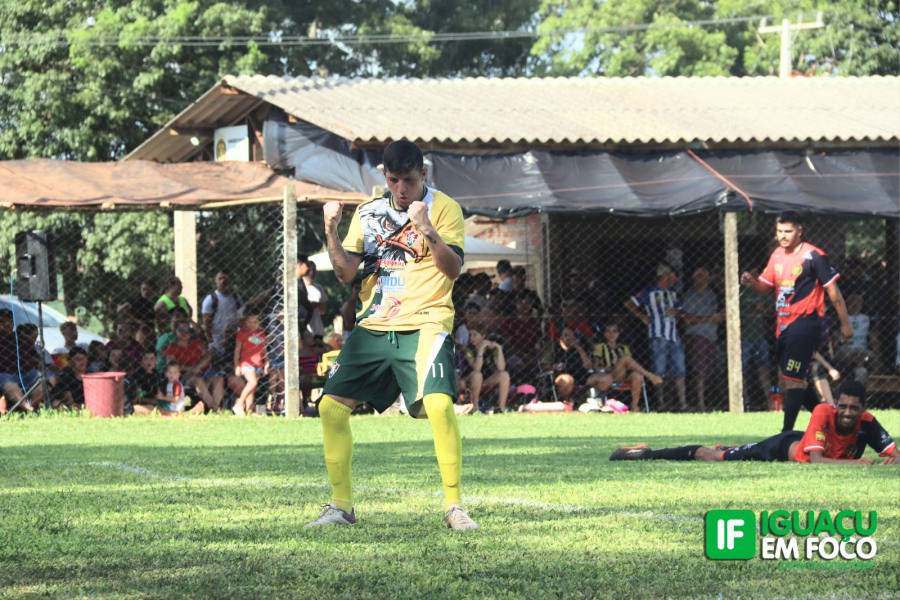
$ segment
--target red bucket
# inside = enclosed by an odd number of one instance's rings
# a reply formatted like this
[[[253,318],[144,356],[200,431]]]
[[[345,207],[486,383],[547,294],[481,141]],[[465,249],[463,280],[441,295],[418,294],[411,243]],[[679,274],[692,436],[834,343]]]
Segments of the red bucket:
[[[86,374],[82,376],[84,386],[85,404],[90,411],[92,416],[103,417],[123,416],[125,376],[125,372],[102,372],[100,373]]]

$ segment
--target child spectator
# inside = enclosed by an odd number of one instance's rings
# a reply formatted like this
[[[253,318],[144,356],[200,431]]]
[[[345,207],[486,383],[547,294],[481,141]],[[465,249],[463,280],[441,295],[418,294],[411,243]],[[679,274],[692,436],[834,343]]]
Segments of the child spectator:
[[[167,362],[176,362],[180,365],[185,382],[195,390],[200,399],[199,405],[204,405],[212,409],[220,409],[224,393],[224,384],[222,378],[217,375],[215,371],[209,369],[210,357],[205,344],[202,340],[191,336],[194,331],[191,323],[183,318],[175,323],[177,342],[167,347],[164,353]]]
[[[84,388],[82,376],[88,371],[88,354],[83,348],[75,347],[69,351],[68,364],[59,374],[57,385],[53,389],[54,400],[51,405],[55,408],[80,408],[84,406]]]
[[[26,390],[31,388],[40,378],[39,365],[39,356],[35,347],[24,342],[14,329],[13,312],[7,309],[0,309],[0,396],[4,396],[10,406],[19,401]],[[25,402],[21,406],[29,412],[40,403],[42,391],[40,385],[32,395],[31,403]],[[5,413],[7,408],[0,406]]]
[[[177,362],[173,362],[167,365],[165,372],[165,380],[162,386],[158,388],[156,398],[157,402],[156,405],[161,414],[168,416],[175,415],[184,411],[185,399],[183,386],[180,380],[181,374],[181,367]]]
[[[154,350],[144,350],[138,369],[126,380],[126,415],[129,414],[127,407],[129,403],[133,408],[132,412],[136,414],[150,414],[156,406],[155,396],[159,387],[159,374],[155,367],[156,363],[156,356]]]
[[[242,328],[237,333],[234,355],[235,375],[243,377],[247,383],[242,390],[233,410],[236,415],[243,416],[252,410],[255,400],[255,392],[261,375],[267,374],[270,366],[268,359],[266,347],[266,334],[260,327],[260,317],[256,314],[249,314],[244,317]]]
[[[70,350],[76,347],[81,347],[87,351],[87,345],[77,343],[78,331],[76,324],[68,321],[62,323],[59,327],[60,332],[64,340],[63,346],[53,349],[52,352],[56,366],[61,369],[67,366]]]
[[[179,308],[177,308],[170,312],[171,316],[169,320],[169,330],[157,336],[156,345],[156,351],[158,358],[156,368],[162,372],[166,366],[165,352],[168,347],[176,343],[178,339],[176,333],[179,322],[189,322],[187,313]]]
[[[124,356],[122,350],[115,348],[109,350],[105,361],[101,365],[100,372],[121,372],[121,363]]]
[[[53,361],[52,355],[45,350],[42,352],[38,344],[39,331],[37,325],[30,323],[26,323],[18,326],[17,330],[20,344],[24,343],[34,349],[35,356],[40,358],[42,354],[45,368],[45,372],[49,372],[48,381],[52,387],[56,382],[54,376],[57,370]],[[40,369],[40,361],[37,368]]]
[[[95,340],[90,342],[87,353],[89,365],[88,372],[93,373],[100,371],[107,359],[108,351],[102,342]]]

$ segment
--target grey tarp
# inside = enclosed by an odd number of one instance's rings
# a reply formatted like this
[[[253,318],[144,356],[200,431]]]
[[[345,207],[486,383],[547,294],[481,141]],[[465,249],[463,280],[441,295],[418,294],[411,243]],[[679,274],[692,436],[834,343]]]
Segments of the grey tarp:
[[[470,212],[499,217],[515,217],[535,212],[606,213],[643,217],[688,215],[717,209],[746,210],[750,207],[737,190],[747,193],[755,209],[774,212],[790,208],[830,215],[898,217],[900,213],[900,152],[896,148],[809,153],[790,151],[699,151],[696,158],[682,151],[625,154],[601,152],[567,153],[534,151],[510,154],[461,154],[425,152],[431,164],[430,183],[459,201]],[[264,131],[266,158],[272,168],[294,168],[296,178],[335,188],[368,193],[383,181],[377,167],[381,160],[381,151],[352,149],[350,141],[305,122],[288,123],[285,116],[268,119]]]

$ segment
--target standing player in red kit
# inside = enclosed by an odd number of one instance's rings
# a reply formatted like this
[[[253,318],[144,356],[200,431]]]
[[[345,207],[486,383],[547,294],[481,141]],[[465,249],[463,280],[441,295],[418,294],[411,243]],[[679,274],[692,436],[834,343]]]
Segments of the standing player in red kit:
[[[801,215],[794,211],[785,211],[777,218],[776,235],[779,246],[772,253],[764,272],[757,279],[745,271],[741,276],[741,283],[760,294],[768,294],[774,289],[777,293],[776,303],[777,319],[776,342],[776,355],[785,383],[784,419],[783,432],[792,430],[804,399],[805,382],[813,355],[821,342],[825,292],[827,292],[841,323],[841,338],[846,342],[853,334],[844,300],[836,282],[840,275],[832,266],[822,250],[802,240],[803,227]]]

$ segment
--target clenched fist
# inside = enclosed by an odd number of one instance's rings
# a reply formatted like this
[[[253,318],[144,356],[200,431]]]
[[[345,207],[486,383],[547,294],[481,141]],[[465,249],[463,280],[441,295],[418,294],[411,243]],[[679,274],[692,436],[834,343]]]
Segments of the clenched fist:
[[[343,206],[343,202],[337,201],[331,201],[326,203],[323,207],[324,218],[326,230],[336,229],[341,219]]]
[[[420,232],[425,233],[432,228],[428,215],[427,205],[423,202],[419,201],[413,201],[410,205],[407,211],[410,220],[413,224]]]

